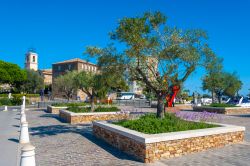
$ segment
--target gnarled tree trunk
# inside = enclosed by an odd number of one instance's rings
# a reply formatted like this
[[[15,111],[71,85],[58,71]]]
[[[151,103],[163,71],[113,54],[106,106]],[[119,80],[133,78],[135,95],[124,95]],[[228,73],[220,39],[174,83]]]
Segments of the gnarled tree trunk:
[[[92,94],[90,98],[91,106],[91,112],[94,112],[94,96]]]
[[[164,97],[161,95],[160,94],[157,98],[157,117],[160,118],[164,118]]]

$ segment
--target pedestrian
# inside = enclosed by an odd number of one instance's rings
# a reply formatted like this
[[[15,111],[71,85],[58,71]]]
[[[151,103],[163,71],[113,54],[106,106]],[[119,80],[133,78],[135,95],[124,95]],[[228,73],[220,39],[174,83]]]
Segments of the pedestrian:
[[[48,100],[51,100],[51,92],[52,91],[48,90]]]
[[[44,90],[42,88],[40,91],[40,96],[42,102],[44,99]]]
[[[175,97],[172,103],[172,107],[175,107],[176,98]]]

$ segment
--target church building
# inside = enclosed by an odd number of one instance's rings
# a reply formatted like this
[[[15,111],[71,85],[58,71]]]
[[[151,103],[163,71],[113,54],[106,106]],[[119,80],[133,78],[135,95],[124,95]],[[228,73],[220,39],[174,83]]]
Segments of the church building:
[[[44,80],[44,84],[47,85],[51,85],[52,83],[52,69],[39,69],[38,66],[38,54],[33,50],[29,50],[25,55],[25,69],[30,70],[38,71],[41,76],[42,76]]]

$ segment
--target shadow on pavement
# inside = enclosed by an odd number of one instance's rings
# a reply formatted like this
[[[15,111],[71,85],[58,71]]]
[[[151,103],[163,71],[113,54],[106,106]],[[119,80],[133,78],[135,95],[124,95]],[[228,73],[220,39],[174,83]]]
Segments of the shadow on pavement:
[[[236,117],[249,118],[250,118],[250,114],[241,114],[239,115],[231,115],[229,116]]]
[[[14,138],[11,138],[7,140],[17,143],[19,143],[19,140]]]
[[[59,117],[58,115],[54,114],[44,114],[38,117],[47,118],[53,118],[57,120],[62,123],[67,123],[60,118]]]
[[[116,157],[120,159],[125,160],[138,161],[138,160],[134,158],[134,157],[123,152],[111,146],[102,140],[101,139],[97,139],[92,133],[92,124],[81,124],[77,125],[55,125],[47,126],[33,127],[29,128],[30,133],[32,136],[36,136],[43,137],[56,135],[66,133],[72,133],[79,134],[106,151]]]
[[[95,137],[92,133],[93,132],[84,132],[86,133],[81,133],[81,135],[88,139],[88,140],[92,142],[103,149],[117,158],[124,160],[128,160],[133,161],[140,162],[140,161],[131,155],[125,153],[121,151],[120,150],[113,147],[104,141]]]
[[[34,127],[29,128],[29,130],[31,135],[36,136],[43,137],[56,135],[66,133],[79,133],[78,129],[79,130],[81,130],[75,127],[66,125],[52,125],[48,126],[44,126]]]

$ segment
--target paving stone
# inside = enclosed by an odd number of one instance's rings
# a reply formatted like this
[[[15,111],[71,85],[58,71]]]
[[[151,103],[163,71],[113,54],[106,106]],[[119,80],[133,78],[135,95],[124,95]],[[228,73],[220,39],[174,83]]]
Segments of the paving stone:
[[[131,166],[149,165],[152,166],[156,165],[159,166],[165,165],[186,166],[203,165],[201,166],[216,165],[226,165],[224,166],[233,165],[250,165],[250,116],[228,116],[222,115],[221,121],[215,120],[213,121],[229,124],[241,125],[246,127],[246,137],[244,143],[225,147],[220,149],[214,149],[198,153],[191,154],[184,156],[172,159],[158,161],[153,164],[144,164],[135,160],[132,156],[126,154],[114,148],[102,141],[95,138],[92,133],[92,128],[91,124],[83,125],[70,125],[66,123],[62,123],[56,115],[47,114],[46,112],[35,110],[37,111],[27,111],[27,118],[29,123],[29,127],[31,143],[36,147],[36,161],[38,166],[93,166],[105,165],[110,166],[122,165]]]

